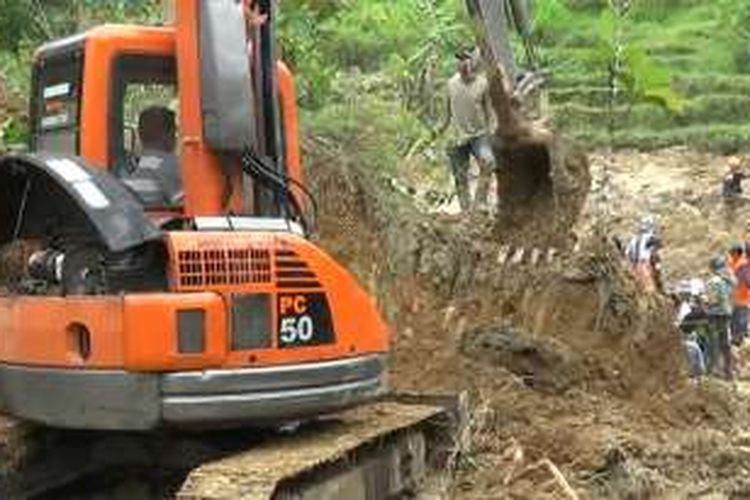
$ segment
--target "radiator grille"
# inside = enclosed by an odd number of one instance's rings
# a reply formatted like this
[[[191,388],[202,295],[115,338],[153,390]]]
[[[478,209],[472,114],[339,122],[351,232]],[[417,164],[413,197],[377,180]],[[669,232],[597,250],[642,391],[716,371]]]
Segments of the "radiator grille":
[[[270,283],[272,279],[270,251],[265,249],[235,247],[233,248],[215,248],[200,250],[178,250],[177,255],[177,273],[176,280],[181,289],[194,289],[215,286],[225,286]]]
[[[291,250],[277,250],[275,253],[275,264],[276,270],[275,274],[277,285],[280,289],[297,289],[318,288],[322,287],[316,275],[300,257],[297,253]]]

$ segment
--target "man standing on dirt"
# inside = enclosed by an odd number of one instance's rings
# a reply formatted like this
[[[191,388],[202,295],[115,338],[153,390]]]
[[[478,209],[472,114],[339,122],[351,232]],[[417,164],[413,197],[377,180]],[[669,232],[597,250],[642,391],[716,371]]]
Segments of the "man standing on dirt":
[[[737,346],[741,346],[748,333],[748,303],[750,299],[750,269],[747,258],[745,256],[743,243],[735,243],[730,250],[728,263],[736,281],[733,293],[733,302],[731,322],[732,340],[733,344]]]
[[[448,112],[446,121],[440,132],[443,132],[450,127],[450,144],[448,154],[455,181],[457,194],[462,211],[467,211],[479,205],[486,205],[490,182],[495,168],[495,159],[491,145],[490,136],[495,120],[490,101],[488,79],[477,70],[479,57],[475,50],[464,49],[455,54],[458,61],[458,72],[448,81]],[[479,178],[473,204],[469,189],[469,170],[471,157],[475,158],[479,167]]]
[[[732,310],[732,293],[735,283],[727,268],[725,259],[720,256],[713,258],[709,263],[709,268],[711,272],[711,276],[706,285],[707,306],[706,311],[709,323],[709,331],[714,349],[709,364],[708,370],[712,371],[716,368],[717,362],[721,362],[721,370],[726,380],[732,380],[733,374],[731,344],[730,321]]]

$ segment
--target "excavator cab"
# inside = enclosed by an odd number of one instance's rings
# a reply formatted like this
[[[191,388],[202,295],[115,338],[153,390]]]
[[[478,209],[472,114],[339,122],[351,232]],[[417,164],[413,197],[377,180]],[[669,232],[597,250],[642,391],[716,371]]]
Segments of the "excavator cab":
[[[10,415],[56,427],[81,429],[150,430],[167,426],[212,427],[283,422],[332,412],[376,398],[384,391],[389,332],[371,299],[343,267],[306,238],[308,219],[300,159],[293,75],[277,57],[274,39],[275,1],[257,0],[264,22],[256,26],[244,16],[243,3],[235,0],[179,0],[173,24],[159,27],[106,25],[44,46],[36,54],[30,103],[31,153],[0,157],[0,246],[11,248],[21,269],[12,279],[0,275],[0,409]]]
[[[132,27],[128,30],[131,37],[124,37],[124,28],[107,26],[46,45],[37,52],[33,70],[30,115],[32,119],[30,150],[49,154],[78,155],[90,160],[92,164],[120,179],[148,209],[169,209],[177,211],[181,208],[182,173],[178,171],[179,161],[177,119],[178,105],[177,65],[174,50],[166,43],[164,30]],[[84,63],[101,53],[98,78],[84,76]],[[153,171],[162,166],[155,160],[161,160],[168,175],[156,175]]]

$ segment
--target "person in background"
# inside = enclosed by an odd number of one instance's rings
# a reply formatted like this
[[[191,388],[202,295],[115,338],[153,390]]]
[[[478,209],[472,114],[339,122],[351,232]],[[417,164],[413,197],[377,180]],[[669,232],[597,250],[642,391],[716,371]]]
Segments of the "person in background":
[[[625,253],[633,271],[641,282],[646,290],[652,292],[658,290],[663,292],[660,268],[660,260],[659,251],[661,247],[661,240],[658,234],[656,223],[653,217],[647,216],[641,220],[636,232],[632,237],[627,245]]]
[[[732,343],[736,346],[741,346],[747,336],[748,326],[748,302],[750,298],[750,268],[745,254],[744,243],[735,243],[730,249],[729,254],[728,265],[734,278],[733,301],[732,306],[731,323]]]
[[[725,201],[735,199],[741,196],[743,192],[742,183],[746,176],[742,169],[742,161],[740,157],[736,156],[732,156],[728,159],[727,170],[722,182],[722,196]]]
[[[710,259],[709,266],[711,276],[706,284],[706,309],[709,325],[709,332],[715,348],[713,356],[707,368],[711,372],[720,367],[723,377],[730,381],[733,377],[732,349],[731,344],[730,321],[732,310],[732,291],[735,285],[734,279],[727,268],[726,261],[723,257],[718,256]]]
[[[736,207],[740,204],[743,192],[742,183],[746,176],[742,169],[742,161],[740,157],[736,156],[732,156],[728,158],[727,167],[727,171],[722,181],[722,185],[721,192],[724,205],[726,222],[727,227],[731,227],[735,220]]]
[[[441,134],[450,128],[448,154],[461,210],[466,211],[478,206],[486,205],[491,180],[496,164],[490,138],[492,129],[496,122],[490,101],[488,79],[478,71],[479,57],[476,50],[464,49],[456,53],[457,65],[457,72],[447,83],[448,94],[446,123],[440,129]],[[473,203],[470,196],[469,179],[470,161],[473,156],[479,167],[479,178]]]

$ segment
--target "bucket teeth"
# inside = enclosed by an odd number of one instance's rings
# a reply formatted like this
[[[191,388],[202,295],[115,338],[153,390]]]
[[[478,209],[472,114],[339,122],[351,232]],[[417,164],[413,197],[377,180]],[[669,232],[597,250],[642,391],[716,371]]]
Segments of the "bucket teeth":
[[[524,248],[518,248],[515,253],[511,261],[511,264],[516,265],[522,264],[526,251]]]
[[[542,255],[542,251],[538,248],[534,248],[531,253],[531,264],[535,266],[536,265],[538,264],[540,259]]]
[[[556,248],[552,248],[544,249],[536,247],[529,250],[522,247],[514,248],[509,245],[503,245],[498,252],[496,260],[497,264],[501,266],[509,265],[512,266],[517,266],[525,264],[529,264],[535,266],[542,264],[551,264],[560,257],[560,251]]]
[[[497,257],[497,263],[500,265],[505,265],[510,255],[511,251],[511,247],[509,245],[505,245],[501,247]]]

